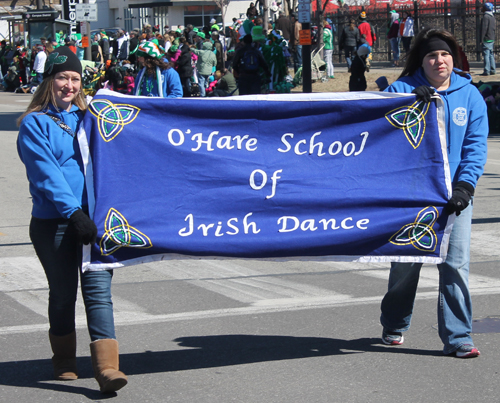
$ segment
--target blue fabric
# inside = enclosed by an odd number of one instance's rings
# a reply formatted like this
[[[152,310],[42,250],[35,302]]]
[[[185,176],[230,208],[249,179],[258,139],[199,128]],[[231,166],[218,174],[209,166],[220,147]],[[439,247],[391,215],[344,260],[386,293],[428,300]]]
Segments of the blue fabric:
[[[415,97],[374,93],[359,95],[309,94],[239,97],[231,99],[171,99],[119,96],[109,91],[100,91],[89,105],[80,138],[83,148],[89,145],[93,176],[88,178],[90,210],[99,232],[97,244],[93,246],[89,257],[94,269],[157,259],[174,254],[198,256],[254,257],[327,256],[339,260],[367,257],[372,260],[441,261],[441,244],[448,217],[442,211],[452,187],[443,157],[446,138],[439,133],[435,104],[415,104]],[[425,228],[414,240],[408,239],[411,235]],[[421,109],[419,116],[411,113]]]
[[[61,128],[45,114],[40,112],[35,112],[26,116],[20,125],[17,143],[18,154],[26,167],[30,191],[33,198],[32,216],[40,218],[69,218],[73,212],[87,204],[87,199],[84,184],[83,166],[77,137],[73,137]],[[59,111],[51,105],[49,112],[58,118],[72,129],[76,135],[83,115],[74,105],[69,112]]]
[[[449,354],[455,351],[464,344],[473,344],[471,335],[472,327],[472,306],[468,285],[471,225],[473,207],[471,203],[456,219],[451,234],[448,254],[445,263],[438,264],[439,276],[438,325],[439,335],[444,345],[443,352]],[[389,289],[381,304],[381,323],[386,329],[397,332],[405,331],[409,329],[411,321],[415,297],[422,263],[398,263],[392,263],[389,280]]]
[[[447,144],[451,175],[453,182],[465,181],[475,187],[479,178],[483,172],[487,156],[487,138],[489,131],[486,105],[480,93],[475,86],[471,85],[471,75],[464,77],[452,72],[450,87],[446,90],[438,92],[445,104],[445,112],[447,139]],[[410,93],[416,87],[423,85],[430,86],[421,67],[414,75],[400,78],[385,90],[389,92]]]

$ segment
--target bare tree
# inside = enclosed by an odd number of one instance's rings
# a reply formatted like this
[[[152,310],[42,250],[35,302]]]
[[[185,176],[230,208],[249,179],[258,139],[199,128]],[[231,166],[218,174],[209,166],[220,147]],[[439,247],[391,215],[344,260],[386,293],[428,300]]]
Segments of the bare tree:
[[[318,22],[318,48],[322,48],[324,44],[323,40],[324,18],[325,11],[327,6],[330,1],[331,0],[316,0],[317,4],[317,13],[319,21]]]
[[[216,5],[221,9],[221,15],[222,19],[221,23],[224,37],[225,37],[225,17],[227,10],[228,7],[231,0],[215,0]],[[226,51],[224,51],[223,57],[224,65],[227,59],[226,55]],[[225,46],[223,46],[224,50]]]

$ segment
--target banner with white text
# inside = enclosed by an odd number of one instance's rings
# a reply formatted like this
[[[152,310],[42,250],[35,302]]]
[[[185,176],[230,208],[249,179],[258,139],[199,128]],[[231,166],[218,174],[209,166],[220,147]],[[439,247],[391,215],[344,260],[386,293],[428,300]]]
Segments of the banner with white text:
[[[429,103],[417,102],[414,96],[379,93],[298,94],[218,98],[167,99],[126,96],[102,89],[91,102],[78,136],[84,160],[90,212],[98,228],[98,239],[95,245],[84,248],[83,270],[99,270],[164,259],[193,258],[244,258],[364,261],[410,261],[438,263],[444,260],[453,219],[442,211],[451,191],[443,121],[441,99]]]

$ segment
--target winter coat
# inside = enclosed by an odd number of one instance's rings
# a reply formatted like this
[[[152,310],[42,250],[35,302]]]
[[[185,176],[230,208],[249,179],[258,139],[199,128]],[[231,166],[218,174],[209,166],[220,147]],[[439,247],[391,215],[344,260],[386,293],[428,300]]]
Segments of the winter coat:
[[[206,76],[213,74],[213,69],[217,64],[217,60],[215,55],[213,52],[213,45],[209,42],[204,42],[201,50],[193,49],[192,52],[198,56],[196,67],[199,74]]]
[[[356,47],[360,41],[360,33],[358,28],[356,26],[351,32],[350,27],[351,26],[346,26],[343,30],[340,38],[339,45],[342,47],[350,47],[354,46]]]
[[[487,138],[489,131],[486,104],[477,88],[471,84],[472,79],[468,74],[464,77],[452,72],[450,79],[450,88],[438,92],[445,105],[445,122],[447,141],[447,148],[451,177],[454,184],[463,180],[476,187],[477,181],[483,172],[487,156]],[[421,68],[412,76],[406,76],[399,79],[386,89],[386,92],[411,93],[414,88],[422,85],[431,86]]]
[[[45,113],[48,113],[58,118],[76,134],[84,115],[74,104],[69,112],[55,109],[51,104],[45,112],[33,112],[24,117],[20,125],[17,143],[18,154],[25,166],[29,182],[29,188],[32,198],[32,217],[44,219],[63,218],[67,219],[77,210],[88,204],[85,188],[83,165],[77,138],[64,130]]]
[[[181,79],[184,78],[188,78],[193,76],[192,58],[191,49],[187,46],[182,46],[181,53],[177,61],[177,71]]]

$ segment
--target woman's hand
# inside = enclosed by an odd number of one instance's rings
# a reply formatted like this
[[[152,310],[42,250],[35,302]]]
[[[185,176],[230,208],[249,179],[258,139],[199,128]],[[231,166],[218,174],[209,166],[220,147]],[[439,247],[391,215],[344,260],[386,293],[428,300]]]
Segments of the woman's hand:
[[[86,245],[95,243],[97,235],[97,228],[94,222],[80,209],[78,209],[70,216],[69,221],[70,226],[76,234],[78,238],[82,243]]]
[[[451,198],[446,205],[445,208],[446,213],[450,214],[455,213],[458,217],[461,212],[468,206],[471,199],[474,193],[474,187],[470,184],[466,182],[458,182],[456,186],[454,187]]]
[[[431,87],[424,85],[417,87],[411,92],[417,95],[417,101],[422,101],[428,103],[432,101],[432,95],[435,94],[435,89]]]

